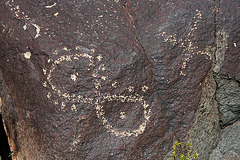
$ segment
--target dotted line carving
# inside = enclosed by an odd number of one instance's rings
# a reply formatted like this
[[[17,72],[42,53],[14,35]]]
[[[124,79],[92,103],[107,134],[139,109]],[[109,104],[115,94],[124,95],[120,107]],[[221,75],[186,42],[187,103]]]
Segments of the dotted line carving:
[[[102,62],[103,57],[100,55],[95,58],[90,54],[96,51],[92,49],[87,52],[88,53],[69,55],[64,55],[53,61],[53,60],[49,59],[48,62],[51,63],[51,67],[48,72],[44,68],[43,72],[47,77],[47,81],[43,83],[43,86],[46,87],[48,83],[54,93],[65,100],[66,103],[62,102],[61,104],[61,109],[65,109],[67,101],[73,103],[79,102],[77,103],[91,104],[95,106],[97,116],[101,121],[103,125],[107,130],[109,132],[119,137],[124,137],[137,136],[145,131],[147,123],[150,121],[150,117],[151,111],[150,107],[144,99],[144,97],[137,94],[133,94],[134,87],[130,86],[125,90],[133,95],[116,94],[112,95],[109,94],[103,95],[100,90],[102,86],[100,81],[104,81],[109,78],[106,76],[101,76],[99,72],[104,72],[106,69],[105,65]],[[95,88],[94,92],[97,98],[93,99],[94,98],[83,97],[82,95],[70,94],[62,91],[57,85],[53,84],[53,78],[52,73],[57,69],[57,65],[63,62],[70,62],[70,61],[82,59],[83,58],[89,59],[88,70],[94,68],[91,76],[93,77],[94,83],[94,88]],[[110,124],[109,120],[106,118],[103,103],[106,102],[121,102],[137,104],[143,107],[143,121],[137,129],[122,131]],[[71,79],[75,82],[78,77],[78,73],[71,74]],[[71,107],[71,110],[76,112],[77,110],[76,106],[74,103]],[[148,86],[143,86],[141,91],[145,92],[148,90]],[[121,112],[120,118],[123,119],[126,117],[125,112]],[[112,87],[116,88],[118,82],[113,82]],[[48,92],[47,98],[51,98],[51,92]],[[96,64],[97,60],[100,64],[97,68]],[[80,50],[81,47],[76,47],[76,50]]]
[[[176,34],[171,35],[167,35],[167,33],[166,32],[162,32],[157,35],[158,36],[160,36],[164,38],[164,42],[169,42],[174,46],[178,44],[180,44],[179,48],[183,48],[184,58],[182,58],[182,61],[180,75],[185,76],[186,76],[186,74],[183,70],[186,68],[187,64],[191,59],[194,55],[205,55],[209,57],[209,59],[212,59],[212,57],[209,51],[210,48],[208,47],[205,48],[205,51],[197,50],[200,48],[194,44],[191,40],[190,38],[192,37],[194,33],[198,28],[197,29],[197,25],[199,22],[201,18],[202,20],[202,15],[200,11],[198,10],[196,10],[197,13],[193,20],[195,20],[193,26],[190,27],[190,31],[188,32],[186,37],[183,39],[178,39],[176,36]],[[160,30],[161,32],[161,29]]]

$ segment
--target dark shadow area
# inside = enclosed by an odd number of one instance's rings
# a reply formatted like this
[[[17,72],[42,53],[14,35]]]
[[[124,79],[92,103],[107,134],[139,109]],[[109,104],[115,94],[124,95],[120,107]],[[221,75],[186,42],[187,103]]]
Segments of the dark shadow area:
[[[1,157],[0,159],[3,160],[11,160],[10,152],[10,148],[8,143],[8,139],[5,132],[2,119],[2,115],[0,113],[0,157]]]

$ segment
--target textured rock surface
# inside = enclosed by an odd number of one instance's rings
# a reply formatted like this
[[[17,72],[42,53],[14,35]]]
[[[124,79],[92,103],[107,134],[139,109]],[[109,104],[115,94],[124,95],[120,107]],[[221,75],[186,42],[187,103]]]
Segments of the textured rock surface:
[[[215,78],[215,79],[217,83],[216,100],[217,101],[220,115],[220,124],[222,128],[232,124],[238,120],[240,120],[240,90],[239,83],[238,83],[233,79],[229,78],[225,76],[217,75],[216,73]]]
[[[219,130],[217,111],[214,100],[215,83],[212,76],[212,66],[214,45],[219,54],[217,62],[217,72],[225,73],[237,78],[239,73],[228,69],[230,65],[238,69],[239,62],[230,63],[225,62],[237,56],[237,51],[230,52],[226,47],[226,43],[235,42],[238,47],[239,39],[234,38],[238,32],[239,22],[234,22],[233,26],[217,28],[216,21],[216,3],[207,0],[197,1],[174,1],[119,0],[55,1],[11,1],[0,1],[0,10],[3,11],[0,17],[0,67],[3,78],[1,93],[3,105],[2,111],[14,158],[23,159],[113,159],[162,159],[171,149],[173,136],[183,140],[192,124],[195,128],[192,135],[200,144],[201,155],[208,154],[216,146]],[[226,37],[216,45],[216,34]],[[235,12],[240,4],[236,1],[231,1]],[[200,103],[196,116],[204,121],[197,120],[193,123],[193,117]],[[239,16],[238,11],[231,15],[235,21]],[[232,7],[226,6],[226,10],[232,11]],[[225,16],[221,13],[219,19]]]
[[[224,49],[224,46],[219,47],[225,51],[224,56],[224,60],[222,64],[222,66],[219,72],[220,73],[236,79],[236,80],[240,80],[240,58],[239,54],[240,38],[239,39],[240,31],[240,23],[239,18],[240,20],[240,14],[239,9],[240,11],[239,5],[240,5],[238,0],[230,1],[223,1],[217,0],[215,4],[217,11],[215,21],[216,19],[216,29],[218,33],[225,33],[219,35],[226,35],[227,42],[225,46],[226,48]],[[221,41],[224,42],[224,40]]]
[[[217,105],[216,101],[214,98],[214,96],[216,88],[216,84],[211,71],[208,76],[206,78],[203,84],[202,98],[201,98],[197,112],[195,113],[194,122],[190,130],[189,129],[188,141],[193,145],[192,150],[195,151],[197,150],[198,155],[199,159],[208,159],[210,154],[215,147],[217,146],[219,139],[220,134],[219,117]]]
[[[239,160],[240,158],[240,121],[239,121],[226,128],[222,131],[220,141],[216,149],[215,148],[211,154],[210,159],[211,160]]]
[[[203,83],[202,94],[198,109],[195,115],[193,124],[186,139],[193,144],[192,151],[198,150],[199,159],[208,159],[212,151],[217,145],[219,140],[220,132],[220,125],[222,127],[231,124],[239,119],[239,82],[239,55],[239,22],[238,20],[240,15],[239,12],[239,2],[235,1],[211,1],[212,5],[212,10],[215,15],[214,17],[216,26],[216,35],[215,44],[212,49],[214,57],[214,63],[211,70]],[[221,75],[221,78],[217,76],[215,75]],[[231,114],[231,116],[227,116],[227,114]],[[220,73],[222,74],[215,74]]]

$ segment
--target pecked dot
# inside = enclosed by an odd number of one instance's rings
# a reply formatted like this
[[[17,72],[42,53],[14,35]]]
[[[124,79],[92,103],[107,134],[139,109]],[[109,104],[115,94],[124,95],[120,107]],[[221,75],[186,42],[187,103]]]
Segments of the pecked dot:
[[[24,56],[26,59],[30,59],[31,57],[31,52],[26,52],[25,51]]]

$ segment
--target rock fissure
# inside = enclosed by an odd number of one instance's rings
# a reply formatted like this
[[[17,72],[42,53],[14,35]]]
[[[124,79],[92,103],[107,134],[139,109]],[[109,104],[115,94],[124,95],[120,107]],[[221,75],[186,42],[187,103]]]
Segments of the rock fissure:
[[[147,54],[145,49],[143,45],[141,43],[138,37],[136,32],[137,28],[135,24],[133,16],[129,13],[129,9],[130,3],[127,3],[124,5],[119,2],[118,2],[120,6],[123,6],[121,7],[125,10],[124,11],[126,14],[130,23],[130,26],[133,27],[134,33],[134,38],[138,46],[140,46],[140,47],[143,51],[143,53],[145,56],[150,66],[154,65],[153,64],[152,60],[151,59],[148,54]],[[154,75],[152,69],[151,71],[152,75]]]

